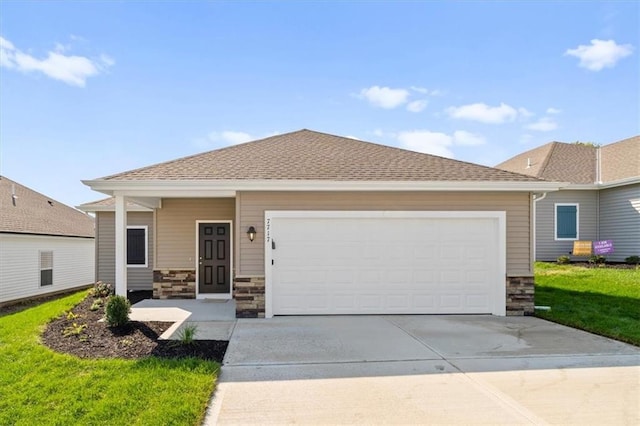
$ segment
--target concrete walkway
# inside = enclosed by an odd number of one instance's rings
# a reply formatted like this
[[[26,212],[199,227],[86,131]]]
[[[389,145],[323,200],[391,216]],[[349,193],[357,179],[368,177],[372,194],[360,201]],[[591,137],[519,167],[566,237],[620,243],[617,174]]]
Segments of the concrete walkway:
[[[178,339],[181,329],[189,324],[197,326],[195,339],[208,340],[229,340],[236,323],[235,316],[235,300],[205,299],[200,300],[192,299],[173,299],[169,300],[145,299],[133,305],[131,309],[130,319],[137,321],[159,321],[174,322],[174,324],[161,335],[159,339]]]
[[[329,317],[278,317],[267,320],[238,320],[232,335],[215,395],[206,417],[205,424],[495,424],[640,424],[640,348],[534,318],[479,316],[333,316]]]

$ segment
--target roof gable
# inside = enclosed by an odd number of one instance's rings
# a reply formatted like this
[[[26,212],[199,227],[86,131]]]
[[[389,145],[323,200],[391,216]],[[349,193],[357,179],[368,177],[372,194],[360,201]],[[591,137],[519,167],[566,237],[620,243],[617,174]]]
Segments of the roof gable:
[[[497,165],[496,167],[505,170],[537,177],[547,180],[565,181],[575,184],[595,184],[599,181],[605,183],[631,178],[640,177],[640,135],[600,147],[573,143],[552,142],[517,155]],[[600,166],[600,176],[597,170]]]
[[[0,232],[83,237],[94,237],[94,221],[92,217],[43,195],[5,177],[0,175]]]
[[[476,181],[519,182],[537,181],[538,179],[525,175],[450,159],[303,129],[293,132],[203,153],[105,177],[99,180],[106,181],[157,181],[276,180],[345,181]]]

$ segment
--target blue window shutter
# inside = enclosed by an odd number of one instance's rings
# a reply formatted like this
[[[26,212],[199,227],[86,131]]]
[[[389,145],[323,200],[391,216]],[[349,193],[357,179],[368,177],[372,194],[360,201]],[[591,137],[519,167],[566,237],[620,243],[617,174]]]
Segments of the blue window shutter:
[[[557,238],[577,239],[577,206],[557,206],[557,215],[556,232]]]

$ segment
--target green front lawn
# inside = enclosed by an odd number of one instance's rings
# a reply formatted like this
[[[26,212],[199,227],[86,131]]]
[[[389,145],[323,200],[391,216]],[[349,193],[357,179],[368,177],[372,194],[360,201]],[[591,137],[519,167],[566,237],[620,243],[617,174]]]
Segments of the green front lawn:
[[[48,321],[74,306],[87,294],[81,292],[15,313],[0,317],[0,425],[85,425],[89,424],[122,425],[194,425],[202,423],[207,403],[212,393],[219,366],[216,362],[194,359],[172,360],[150,358],[135,361],[115,359],[86,360],[53,352],[39,343],[39,333]]]
[[[551,306],[551,311],[536,310],[536,316],[556,322],[640,346],[640,269],[630,269],[587,268],[571,265],[561,265],[538,262],[535,266],[535,305]]]

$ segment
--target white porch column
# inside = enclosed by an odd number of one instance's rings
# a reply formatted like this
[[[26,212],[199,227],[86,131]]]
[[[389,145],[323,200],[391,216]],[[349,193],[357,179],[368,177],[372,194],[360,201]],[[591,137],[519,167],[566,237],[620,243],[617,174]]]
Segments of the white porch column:
[[[126,198],[121,195],[115,195],[115,291],[117,295],[127,296],[127,223]]]

